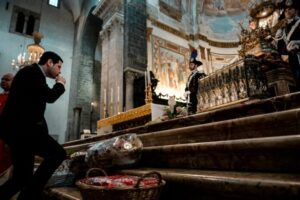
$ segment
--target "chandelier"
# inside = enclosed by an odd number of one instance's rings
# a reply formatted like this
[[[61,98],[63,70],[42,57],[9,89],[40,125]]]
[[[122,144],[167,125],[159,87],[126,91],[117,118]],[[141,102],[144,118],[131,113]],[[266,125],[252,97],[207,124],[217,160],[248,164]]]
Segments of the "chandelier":
[[[40,44],[42,37],[43,39],[43,34],[39,32],[35,32],[34,31],[33,36],[34,43],[32,44],[27,45],[27,52],[20,53],[17,57],[16,59],[13,59],[11,64],[14,69],[19,69],[27,65],[29,65],[33,63],[37,63],[39,60],[39,59],[44,52],[45,51],[43,47]]]

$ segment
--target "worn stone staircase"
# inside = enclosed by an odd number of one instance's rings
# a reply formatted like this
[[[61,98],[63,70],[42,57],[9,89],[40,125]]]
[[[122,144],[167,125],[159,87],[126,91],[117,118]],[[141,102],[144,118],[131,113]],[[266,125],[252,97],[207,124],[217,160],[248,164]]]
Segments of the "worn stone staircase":
[[[85,148],[94,142],[130,132],[139,134],[144,146],[141,161],[135,168],[118,170],[127,174],[140,175],[150,171],[159,171],[167,183],[160,200],[183,200],[246,199],[280,199],[284,200],[295,199],[300,199],[300,93],[293,94],[261,100],[253,100],[243,103],[217,109],[182,118],[145,126],[114,132],[110,134],[87,139],[83,141],[75,141],[64,144],[67,151],[71,153]],[[76,188],[54,188],[51,192],[62,199],[81,199]]]

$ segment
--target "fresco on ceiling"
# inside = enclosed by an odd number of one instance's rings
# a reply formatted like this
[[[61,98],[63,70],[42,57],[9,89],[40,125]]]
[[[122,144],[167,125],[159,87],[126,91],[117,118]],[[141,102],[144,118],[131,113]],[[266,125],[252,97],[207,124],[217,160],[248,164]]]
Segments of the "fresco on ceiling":
[[[247,9],[249,0],[204,0],[204,3],[200,11],[198,16],[199,32],[204,35],[208,36],[211,39],[223,40],[238,41],[239,37],[240,29],[239,24],[243,21],[248,21],[249,15]]]
[[[226,15],[234,15],[239,14],[247,9],[249,2],[249,0],[204,0],[203,8],[203,12],[207,15],[212,15],[214,16],[219,15],[217,16]]]

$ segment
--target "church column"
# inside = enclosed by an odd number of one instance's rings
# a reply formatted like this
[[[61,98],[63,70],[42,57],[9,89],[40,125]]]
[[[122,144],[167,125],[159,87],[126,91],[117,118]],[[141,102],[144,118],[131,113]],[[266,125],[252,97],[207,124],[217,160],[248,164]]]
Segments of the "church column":
[[[121,111],[120,107],[123,108],[123,92],[123,54],[123,28],[124,22],[122,13],[117,12],[107,21],[106,21],[100,34],[102,42],[102,63],[101,86],[101,90],[102,98],[101,96],[102,105],[106,104],[106,110],[109,116],[115,115]],[[101,118],[104,118],[104,106],[101,112],[102,114]]]
[[[109,93],[110,91],[108,87],[108,78],[109,58],[109,43],[110,33],[110,29],[107,28],[107,29],[102,30],[100,33],[100,37],[102,45],[102,60],[101,67],[102,65],[101,76],[101,86],[100,90],[101,98],[100,102],[102,106],[101,107],[101,112],[100,110],[101,116],[99,117],[104,118],[108,117],[109,111],[109,102],[110,104],[109,97]]]
[[[126,94],[125,107],[126,111],[131,109],[133,108],[133,104],[134,98],[133,99],[134,91],[134,83],[135,73],[131,71],[126,71],[125,74],[126,90]]]

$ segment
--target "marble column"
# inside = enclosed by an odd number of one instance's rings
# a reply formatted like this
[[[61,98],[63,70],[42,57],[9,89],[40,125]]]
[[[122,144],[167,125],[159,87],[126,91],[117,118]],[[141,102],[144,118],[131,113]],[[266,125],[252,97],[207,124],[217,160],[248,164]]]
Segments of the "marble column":
[[[126,95],[125,106],[125,110],[127,111],[133,108],[133,104],[134,98],[133,99],[134,91],[134,85],[135,73],[131,71],[126,71],[125,74],[126,90]]]

